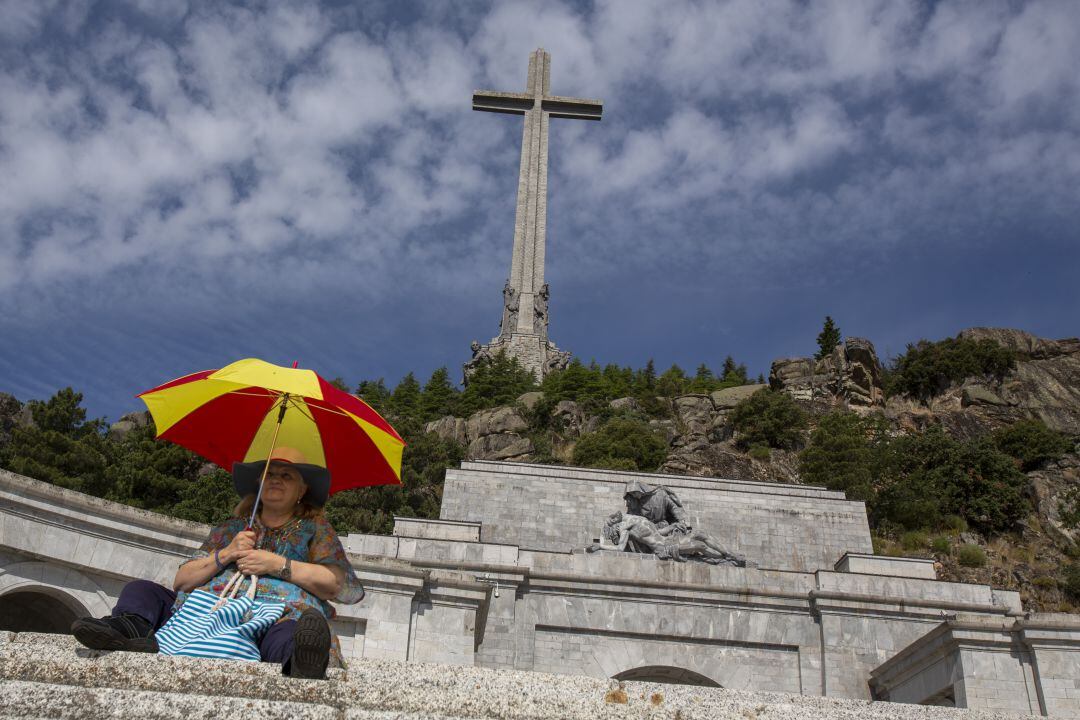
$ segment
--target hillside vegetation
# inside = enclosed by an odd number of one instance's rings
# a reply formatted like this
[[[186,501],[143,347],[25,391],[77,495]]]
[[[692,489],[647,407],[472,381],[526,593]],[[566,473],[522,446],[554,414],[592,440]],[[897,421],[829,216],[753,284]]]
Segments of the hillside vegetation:
[[[992,339],[964,337],[914,343],[884,367],[863,372],[872,380],[849,377],[859,363],[842,360],[843,344],[828,352],[840,331],[825,325],[816,357],[805,359],[806,378],[792,380],[778,362],[768,385],[748,380],[746,368],[729,357],[714,371],[702,363],[691,375],[675,365],[659,374],[651,361],[642,369],[576,362],[538,383],[513,360],[501,355],[481,366],[463,390],[453,384],[445,367],[422,383],[410,372],[391,388],[382,379],[361,381],[353,390],[395,425],[407,442],[401,486],[352,490],[333,495],[326,508],[339,532],[389,533],[395,516],[438,517],[444,471],[470,456],[655,472],[742,475],[827,486],[866,503],[878,552],[936,558],[941,576],[1020,589],[1032,609],[1073,610],[1080,605],[1080,487],[1075,434],[1056,429],[1019,405],[988,401],[1024,378],[1034,354]],[[103,419],[87,419],[79,393],[67,387],[48,399],[21,404],[8,396],[0,397],[0,466],[25,475],[115,501],[192,520],[214,523],[228,514],[235,499],[228,474],[179,447],[154,440],[154,429],[144,414],[133,414],[111,428]]]

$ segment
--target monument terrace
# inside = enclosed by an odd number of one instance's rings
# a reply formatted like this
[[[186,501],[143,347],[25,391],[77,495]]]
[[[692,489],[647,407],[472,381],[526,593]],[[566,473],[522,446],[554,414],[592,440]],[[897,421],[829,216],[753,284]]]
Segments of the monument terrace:
[[[1080,618],[1064,615],[1024,615],[1018,594],[985,586],[938,581],[931,561],[873,556],[864,504],[819,487],[492,462],[468,462],[447,472],[440,520],[397,518],[393,536],[349,535],[342,539],[368,592],[362,604],[340,607],[334,626],[354,674],[377,672],[369,661],[425,663],[590,677],[605,682],[675,683],[703,687],[857,700],[875,699],[1067,717],[1080,717]],[[209,528],[90,497],[0,470],[0,613],[7,630],[62,633],[76,616],[107,614],[125,581],[141,577],[169,583],[179,562],[197,548]],[[677,498],[681,520],[749,560],[745,568],[689,545],[681,559],[615,548],[602,533],[614,511],[629,512],[627,485]],[[72,648],[49,650],[52,665],[26,661],[20,635],[0,649],[0,678],[22,681],[86,682],[88,670],[73,671],[53,656],[74,658]]]

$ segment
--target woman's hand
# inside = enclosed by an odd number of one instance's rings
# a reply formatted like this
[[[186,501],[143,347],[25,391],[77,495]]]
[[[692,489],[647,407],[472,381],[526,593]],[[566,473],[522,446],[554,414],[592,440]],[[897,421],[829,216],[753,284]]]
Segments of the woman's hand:
[[[285,557],[263,550],[248,549],[237,552],[236,563],[240,572],[249,575],[257,575],[261,576],[274,575],[284,567]]]
[[[227,565],[235,561],[244,552],[254,549],[256,538],[255,532],[251,530],[245,530],[236,534],[230,543],[218,553],[219,559],[223,565]]]

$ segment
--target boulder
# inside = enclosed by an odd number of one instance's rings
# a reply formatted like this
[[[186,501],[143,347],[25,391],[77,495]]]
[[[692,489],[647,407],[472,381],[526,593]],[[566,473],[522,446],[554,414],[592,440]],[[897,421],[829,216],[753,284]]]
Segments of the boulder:
[[[715,409],[723,411],[729,410],[739,403],[753,395],[755,393],[768,387],[766,384],[752,384],[723,389],[712,392],[710,396],[712,402]]]
[[[883,405],[884,395],[882,382],[883,370],[873,345],[869,340],[862,338],[848,337],[838,349],[842,349],[842,359],[841,374],[843,378],[841,388],[844,396],[850,404],[865,406]]]
[[[531,410],[544,398],[544,393],[539,391],[531,391],[523,394],[517,398],[516,403],[524,407],[529,410]]]
[[[614,410],[619,411],[636,412],[641,410],[641,406],[637,399],[632,397],[626,397],[624,398],[620,398],[610,401],[609,406]]]
[[[110,425],[108,433],[109,438],[113,440],[121,440],[134,430],[140,428],[144,428],[150,425],[152,421],[152,417],[148,411],[136,411],[122,416],[117,422]]]
[[[437,420],[430,422],[425,425],[425,432],[430,433],[434,433],[442,439],[454,442],[464,446],[467,444],[467,437],[466,422],[463,418],[459,418],[452,416],[447,416]]]
[[[574,401],[564,400],[557,403],[552,411],[552,417],[556,422],[556,427],[560,427],[571,437],[579,435],[586,431],[584,429],[587,419],[584,412]]]
[[[675,398],[673,403],[675,412],[685,433],[691,435],[704,435],[709,431],[713,409],[713,405],[708,395],[692,394]]]
[[[504,406],[487,410],[481,410],[470,416],[466,422],[466,435],[470,443],[485,436],[502,433],[513,433],[527,430],[528,424],[515,407]]]
[[[475,460],[527,460],[535,449],[530,439],[511,433],[486,434],[471,441],[468,447],[468,458]]]
[[[987,387],[979,385],[965,386],[962,390],[962,406],[967,407],[974,405],[1006,406],[1009,404]]]

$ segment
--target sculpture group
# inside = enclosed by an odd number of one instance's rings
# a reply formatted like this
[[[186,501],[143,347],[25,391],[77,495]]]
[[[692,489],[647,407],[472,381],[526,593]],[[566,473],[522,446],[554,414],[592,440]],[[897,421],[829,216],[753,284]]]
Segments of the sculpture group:
[[[741,567],[756,567],[755,563],[725,548],[714,536],[689,524],[681,502],[673,491],[664,486],[652,486],[636,480],[627,483],[624,493],[626,512],[616,512],[609,516],[602,530],[602,541],[586,549],[591,552],[604,549],[651,554],[660,559],[684,562],[691,559],[715,565],[731,565]]]

